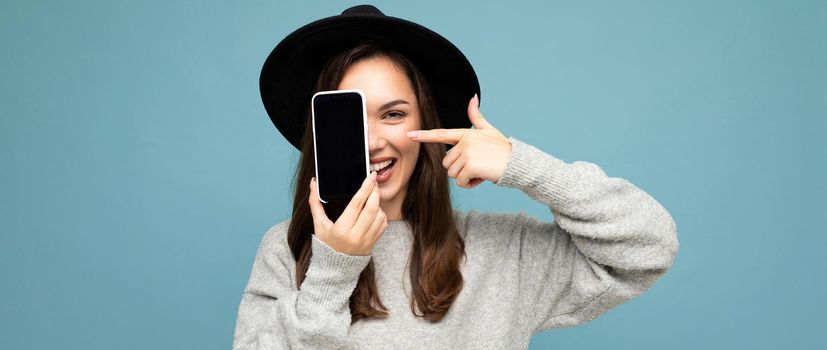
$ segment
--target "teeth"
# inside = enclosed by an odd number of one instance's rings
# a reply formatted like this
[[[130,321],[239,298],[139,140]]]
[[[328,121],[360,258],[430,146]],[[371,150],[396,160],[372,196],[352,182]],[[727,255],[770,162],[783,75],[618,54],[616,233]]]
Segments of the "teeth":
[[[387,160],[379,163],[371,164],[370,167],[370,171],[377,171],[391,164],[392,160],[391,158],[391,160]]]

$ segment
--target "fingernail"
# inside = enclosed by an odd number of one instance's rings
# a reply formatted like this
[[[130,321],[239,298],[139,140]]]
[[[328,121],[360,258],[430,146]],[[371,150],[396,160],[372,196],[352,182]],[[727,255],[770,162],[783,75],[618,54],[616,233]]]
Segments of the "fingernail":
[[[475,93],[473,98],[476,102],[477,106],[479,106],[479,99],[478,94]]]
[[[405,134],[409,137],[415,138],[418,137],[418,132],[416,131],[410,131]]]

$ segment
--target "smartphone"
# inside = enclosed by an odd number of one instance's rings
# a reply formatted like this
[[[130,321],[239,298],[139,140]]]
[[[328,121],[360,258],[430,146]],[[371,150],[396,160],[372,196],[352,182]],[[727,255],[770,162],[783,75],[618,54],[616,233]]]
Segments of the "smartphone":
[[[344,201],[349,202],[370,172],[365,94],[359,90],[333,90],[316,92],[313,96],[311,102],[316,182],[319,199],[323,204],[332,201]]]

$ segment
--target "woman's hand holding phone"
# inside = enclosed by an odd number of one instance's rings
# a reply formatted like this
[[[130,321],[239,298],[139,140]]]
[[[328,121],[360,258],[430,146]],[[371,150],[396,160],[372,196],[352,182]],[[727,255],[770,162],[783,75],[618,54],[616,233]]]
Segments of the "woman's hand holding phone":
[[[372,172],[366,178],[359,189],[335,223],[329,219],[317,194],[317,189],[315,177],[310,180],[310,194],[308,199],[314,223],[315,235],[321,240],[339,252],[350,255],[370,255],[375,243],[387,227],[386,215],[379,206],[379,189],[375,179],[376,173]]]

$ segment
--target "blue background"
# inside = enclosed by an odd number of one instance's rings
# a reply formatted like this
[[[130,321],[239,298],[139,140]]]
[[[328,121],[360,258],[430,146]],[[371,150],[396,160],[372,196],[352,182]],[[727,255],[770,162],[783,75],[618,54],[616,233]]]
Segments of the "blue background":
[[[93,349],[227,349],[231,344],[238,304],[259,242],[267,228],[289,216],[289,184],[299,154],[277,133],[263,110],[257,84],[262,62],[280,39],[308,21],[335,14],[358,2],[192,1],[3,1],[0,5],[0,297],[0,349],[88,348]],[[416,21],[446,36],[465,52],[481,79],[483,113],[495,127],[566,161],[585,160],[599,165],[611,176],[625,178],[660,200],[677,222],[681,249],[673,269],[647,292],[585,325],[540,333],[532,339],[531,348],[632,349],[825,348],[825,231],[827,160],[827,6],[824,1],[715,1],[562,1],[481,3],[447,1],[378,3],[384,13]],[[551,221],[550,211],[518,190],[486,183],[470,191],[453,186],[457,208],[523,212]]]

